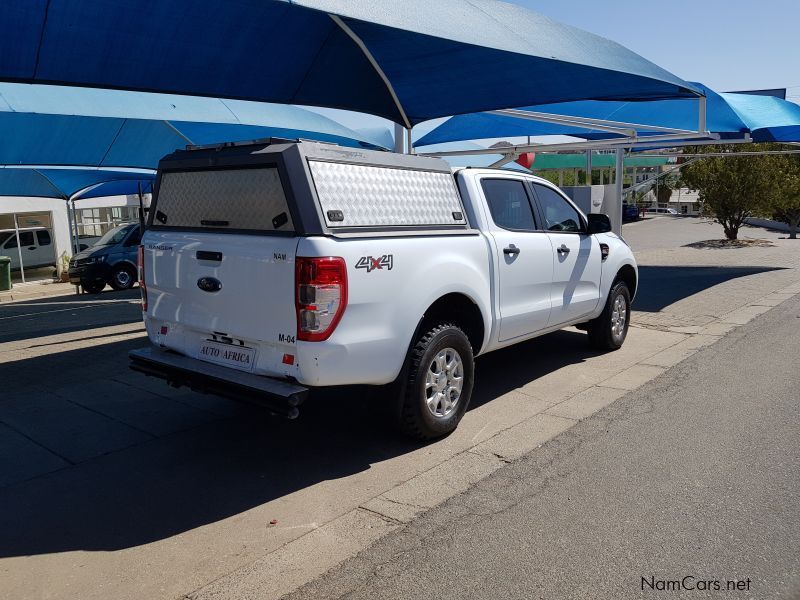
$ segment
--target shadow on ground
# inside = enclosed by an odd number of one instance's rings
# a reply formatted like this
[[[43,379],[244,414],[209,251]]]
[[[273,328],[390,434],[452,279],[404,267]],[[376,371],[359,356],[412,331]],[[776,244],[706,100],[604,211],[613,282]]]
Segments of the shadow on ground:
[[[781,267],[724,267],[714,266],[702,267],[680,266],[639,266],[639,286],[633,305],[634,310],[649,312],[657,312],[678,301],[730,280],[770,271],[781,270]]]
[[[132,323],[142,320],[141,311],[136,301],[140,296],[138,289],[116,292],[109,289],[97,295],[71,295],[40,298],[17,302],[0,304],[0,343],[16,341],[46,336],[83,331],[91,327],[102,327]],[[87,317],[92,322],[87,325]]]
[[[357,388],[317,393],[302,407],[301,417],[294,422],[272,417],[258,408],[191,393],[175,396],[159,381],[145,378],[146,388],[123,399],[117,389],[106,392],[114,398],[93,398],[105,413],[151,398],[153,390],[164,390],[163,403],[176,402],[208,414],[204,421],[190,412],[170,413],[172,419],[185,419],[184,429],[174,422],[175,432],[159,437],[151,435],[133,439],[129,446],[35,477],[0,489],[0,558],[77,550],[106,551],[122,549],[160,540],[231,516],[323,481],[347,476],[370,468],[371,464],[415,450],[425,444],[405,439],[388,429],[379,410],[364,389]],[[478,360],[479,381],[473,397],[473,408],[563,366],[594,355],[583,333],[563,331],[488,355]],[[15,431],[19,431],[38,404],[45,411],[50,406],[38,397],[35,374],[49,371],[55,356],[61,364],[74,364],[70,379],[92,379],[94,386],[111,385],[109,381],[141,382],[139,374],[126,372],[126,351],[142,344],[141,339],[20,361],[14,366],[27,384],[10,398],[0,399],[0,419],[9,422],[4,413],[11,414]],[[29,434],[50,436],[48,444],[69,449],[104,432],[80,430],[80,419],[34,415],[39,420]],[[42,444],[32,444],[12,458],[16,461],[35,460]],[[58,398],[58,405],[71,404],[69,415],[87,405],[86,397]],[[30,410],[23,414],[2,408],[16,401]],[[122,427],[117,420],[98,427]]]

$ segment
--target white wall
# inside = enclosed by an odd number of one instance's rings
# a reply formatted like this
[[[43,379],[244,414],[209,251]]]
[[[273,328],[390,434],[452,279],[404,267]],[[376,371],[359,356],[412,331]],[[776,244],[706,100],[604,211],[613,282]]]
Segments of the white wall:
[[[67,213],[67,206],[65,200],[54,198],[8,197],[1,197],[0,202],[0,213],[4,214],[15,213],[42,212],[50,212],[52,216],[52,223],[55,252],[57,262],[62,252],[66,252],[68,256],[72,254],[69,235],[69,227]]]

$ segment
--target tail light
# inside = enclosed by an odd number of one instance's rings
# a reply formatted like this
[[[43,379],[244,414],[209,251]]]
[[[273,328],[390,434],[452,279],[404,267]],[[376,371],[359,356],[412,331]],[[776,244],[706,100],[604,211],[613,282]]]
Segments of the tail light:
[[[297,257],[295,270],[297,327],[297,339],[305,341],[320,341],[328,339],[341,319],[347,304],[347,286],[346,263],[342,257],[323,257],[319,258]]]
[[[144,279],[145,279],[144,268],[144,245],[138,245],[137,260],[138,282],[140,288],[141,296],[141,301],[142,311],[146,312],[148,307],[147,298],[147,291]]]

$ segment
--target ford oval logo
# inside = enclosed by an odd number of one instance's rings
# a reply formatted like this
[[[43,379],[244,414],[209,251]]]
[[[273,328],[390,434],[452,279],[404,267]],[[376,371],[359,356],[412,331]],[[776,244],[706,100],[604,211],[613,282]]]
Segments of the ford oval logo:
[[[202,290],[206,292],[216,292],[220,290],[223,284],[217,279],[212,277],[203,277],[197,280],[197,286]]]

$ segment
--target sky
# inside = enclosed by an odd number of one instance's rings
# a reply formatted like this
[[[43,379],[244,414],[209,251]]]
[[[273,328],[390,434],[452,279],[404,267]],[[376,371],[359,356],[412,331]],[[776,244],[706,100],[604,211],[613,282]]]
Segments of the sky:
[[[616,41],[687,81],[699,81],[718,91],[785,87],[794,101],[800,100],[800,41],[798,37],[800,21],[800,0],[669,0],[661,2],[650,0],[615,0],[608,2],[597,0],[513,0],[518,4],[552,18]]]
[[[685,80],[702,82],[716,91],[737,91],[750,89],[787,88],[787,99],[800,103],[800,0],[611,0],[510,0],[515,3],[557,20],[616,41]],[[377,118],[319,109],[325,114],[351,128],[392,126],[389,122]],[[421,135],[441,120],[416,126],[414,134]]]

